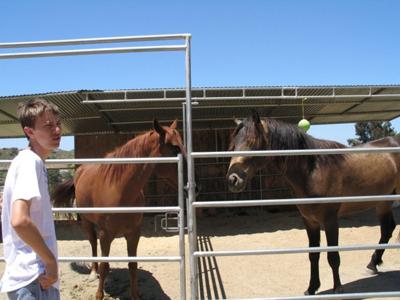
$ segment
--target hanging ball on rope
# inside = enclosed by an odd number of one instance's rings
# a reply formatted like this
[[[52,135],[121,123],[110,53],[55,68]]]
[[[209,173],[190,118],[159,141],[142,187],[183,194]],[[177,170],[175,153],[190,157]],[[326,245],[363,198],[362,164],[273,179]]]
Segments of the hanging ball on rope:
[[[299,121],[298,126],[298,127],[302,129],[306,132],[309,130],[310,126],[311,126],[309,121],[307,119],[303,119]]]

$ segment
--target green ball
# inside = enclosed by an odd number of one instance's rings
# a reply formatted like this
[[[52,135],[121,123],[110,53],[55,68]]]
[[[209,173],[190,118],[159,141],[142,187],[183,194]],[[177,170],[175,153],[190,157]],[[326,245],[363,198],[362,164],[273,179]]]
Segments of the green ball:
[[[298,127],[302,129],[306,132],[309,130],[310,126],[311,126],[309,121],[305,119],[303,119],[299,121],[298,126]]]

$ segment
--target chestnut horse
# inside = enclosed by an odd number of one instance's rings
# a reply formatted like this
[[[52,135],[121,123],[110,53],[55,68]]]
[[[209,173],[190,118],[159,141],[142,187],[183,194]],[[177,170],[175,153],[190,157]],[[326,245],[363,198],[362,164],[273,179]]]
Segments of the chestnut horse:
[[[254,157],[232,157],[227,174],[227,180],[230,191],[235,192],[240,192],[244,190],[247,184],[256,171],[263,168],[281,170],[285,178],[297,197],[324,197],[347,196],[387,195],[399,192],[400,182],[400,154],[394,153],[346,153],[348,154],[294,156]],[[342,144],[331,141],[316,139],[294,125],[288,124],[267,118],[261,119],[255,110],[252,115],[238,124],[232,135],[230,149],[232,151],[271,150],[316,149],[346,148]],[[304,222],[308,237],[310,247],[318,247],[320,243],[320,229],[324,227],[328,246],[338,246],[338,218],[344,215],[362,211],[374,207],[380,221],[381,233],[379,243],[387,243],[391,237],[396,224],[393,217],[391,202],[364,202],[357,203],[301,204],[297,205]],[[319,271],[318,265],[320,253],[310,253],[309,258],[311,266],[309,287],[304,294],[315,294],[320,286]],[[338,294],[342,289],[339,273],[340,258],[338,252],[328,252],[328,261],[333,273],[333,291]],[[387,137],[361,145],[361,147],[400,147],[400,137]],[[377,265],[381,264],[384,250],[375,250],[367,267],[377,273]]]
[[[146,164],[104,164],[82,165],[77,170],[73,181],[65,182],[56,189],[53,198],[56,205],[64,204],[75,196],[77,207],[141,207],[145,205],[143,189],[152,173],[155,172],[162,177],[168,178],[171,184],[177,185],[177,164]],[[108,256],[112,240],[119,236],[124,236],[127,242],[128,256],[137,256],[137,251],[143,214],[139,213],[116,214],[108,213],[89,213],[80,215],[82,226],[90,242],[93,256],[97,257],[97,234],[99,238],[102,256]],[[179,153],[186,154],[181,137],[176,129],[177,122],[175,121],[168,127],[162,127],[154,120],[154,129],[132,139],[106,156],[107,158],[140,157],[168,157],[175,156]],[[99,270],[99,281],[96,300],[104,299],[104,282],[109,269],[109,263],[101,262],[98,270],[98,263],[92,263],[91,272],[92,278]],[[132,299],[139,300],[136,275],[137,263],[130,261],[129,266],[131,293]]]

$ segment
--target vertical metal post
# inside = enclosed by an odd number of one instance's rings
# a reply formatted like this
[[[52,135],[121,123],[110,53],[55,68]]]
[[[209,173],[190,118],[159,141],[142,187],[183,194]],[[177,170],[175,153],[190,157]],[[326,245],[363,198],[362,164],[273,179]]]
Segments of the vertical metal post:
[[[190,46],[190,36],[186,36],[186,41],[185,63],[186,71],[186,119],[186,127],[187,139],[186,143],[187,155],[188,188],[189,204],[187,209],[188,211],[188,222],[189,244],[190,281],[191,299],[194,300],[198,298],[198,285],[197,260],[194,256],[194,253],[197,249],[197,235],[195,209],[192,204],[195,200],[195,188],[194,167],[194,163],[192,155],[192,114],[191,91],[191,69]]]
[[[177,165],[178,171],[178,204],[180,208],[179,215],[179,253],[181,258],[180,265],[180,300],[186,300],[186,284],[185,261],[185,230],[184,195],[184,191],[183,193],[184,188],[183,165],[183,158],[182,153],[178,155],[179,160]]]
[[[184,101],[182,104],[182,124],[183,132],[184,146],[186,146],[187,140],[186,123],[186,104]]]

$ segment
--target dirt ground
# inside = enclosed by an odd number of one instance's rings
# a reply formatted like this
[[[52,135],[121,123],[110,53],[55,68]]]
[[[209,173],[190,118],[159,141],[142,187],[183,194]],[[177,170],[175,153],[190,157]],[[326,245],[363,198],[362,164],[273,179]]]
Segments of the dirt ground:
[[[298,296],[302,295],[308,284],[309,278],[309,263],[307,254],[288,254],[284,255],[269,255],[205,258],[199,260],[201,270],[200,293],[202,299],[217,299]],[[307,247],[307,237],[301,220],[297,211],[291,211],[272,213],[260,209],[246,212],[225,211],[217,216],[203,216],[198,219],[198,227],[199,233],[198,246],[200,250],[245,250],[295,247]],[[398,249],[386,250],[378,276],[368,274],[365,267],[371,257],[371,250],[342,252],[340,273],[345,292],[395,291],[400,289],[400,254]],[[141,299],[150,300],[179,299],[179,264],[175,262],[159,263],[139,263],[138,282]],[[377,243],[379,237],[379,227],[372,211],[340,220],[340,245],[365,244]],[[88,269],[84,264],[72,263],[61,263],[61,291],[62,299],[94,299],[97,282],[88,280]],[[142,237],[139,244],[138,256],[157,256],[178,255],[178,236],[174,234],[166,234],[159,231],[155,232],[154,220],[153,216],[146,216]],[[90,256],[90,246],[76,226],[61,224],[57,226],[58,244],[60,256]],[[130,299],[129,276],[126,263],[112,263],[110,274],[106,283],[106,299]],[[322,253],[320,261],[321,288],[318,293],[330,293],[332,286],[332,275],[326,259],[326,253]],[[114,240],[111,251],[111,256],[126,256],[126,242],[122,238]],[[400,207],[395,212],[397,221],[400,222]],[[399,235],[399,228],[395,229],[394,236]],[[322,234],[322,244],[325,245],[325,238]],[[0,273],[5,265],[0,263]],[[191,293],[187,290],[188,300]],[[397,242],[393,237],[391,243]]]

